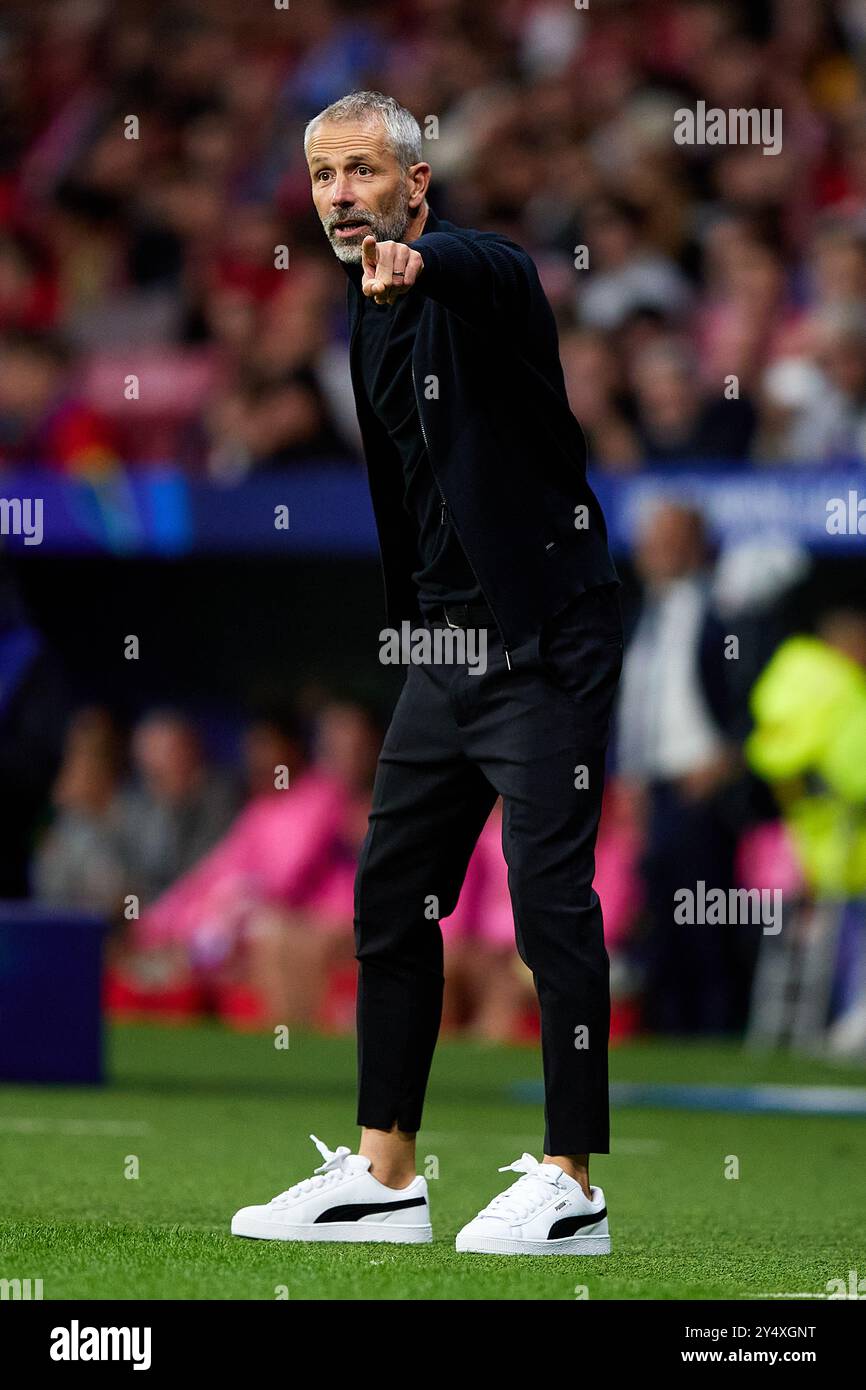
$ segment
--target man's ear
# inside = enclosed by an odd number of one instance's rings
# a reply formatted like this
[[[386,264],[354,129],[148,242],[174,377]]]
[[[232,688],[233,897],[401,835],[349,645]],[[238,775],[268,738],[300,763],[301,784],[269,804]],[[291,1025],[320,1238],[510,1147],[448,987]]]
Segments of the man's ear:
[[[425,162],[420,162],[410,167],[408,173],[413,182],[413,190],[410,196],[409,205],[413,213],[418,211],[425,198],[431,175],[431,169],[429,164]]]

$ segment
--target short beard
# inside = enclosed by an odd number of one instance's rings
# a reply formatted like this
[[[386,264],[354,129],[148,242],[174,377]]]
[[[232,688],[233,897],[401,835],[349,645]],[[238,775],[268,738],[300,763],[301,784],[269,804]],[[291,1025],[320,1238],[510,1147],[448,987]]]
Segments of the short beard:
[[[377,241],[402,241],[410,221],[409,192],[404,184],[397,191],[392,207],[379,214],[365,211],[363,215],[369,224],[370,232],[364,235],[373,235]],[[322,224],[336,257],[346,264],[360,264],[362,257],[363,236],[354,243],[346,243],[335,239],[332,234],[332,228],[347,217],[345,212],[335,212],[324,219]]]

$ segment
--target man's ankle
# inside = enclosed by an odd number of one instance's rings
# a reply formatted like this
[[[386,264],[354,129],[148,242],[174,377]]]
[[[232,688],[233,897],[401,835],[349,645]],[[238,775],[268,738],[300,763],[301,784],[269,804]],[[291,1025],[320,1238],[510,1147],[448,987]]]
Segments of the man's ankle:
[[[410,1185],[416,1175],[415,1148],[415,1134],[400,1131],[395,1128],[390,1131],[371,1130],[364,1128],[358,1154],[371,1159],[370,1173],[383,1185],[396,1189],[404,1188]]]
[[[373,1177],[383,1185],[396,1190],[400,1190],[409,1186],[417,1175],[414,1169],[408,1170],[393,1170],[380,1164],[371,1164],[370,1171]]]
[[[589,1180],[588,1155],[564,1155],[554,1156],[544,1155],[541,1162],[555,1164],[568,1176],[577,1182],[588,1200],[592,1201],[592,1192]]]

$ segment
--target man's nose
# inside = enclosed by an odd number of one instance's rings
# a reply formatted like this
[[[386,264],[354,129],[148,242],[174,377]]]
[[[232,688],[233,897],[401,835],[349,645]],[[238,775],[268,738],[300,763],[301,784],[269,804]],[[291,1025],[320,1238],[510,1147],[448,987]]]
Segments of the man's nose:
[[[345,207],[354,203],[354,194],[349,181],[344,179],[338,179],[335,183],[332,192],[332,206],[337,207]]]

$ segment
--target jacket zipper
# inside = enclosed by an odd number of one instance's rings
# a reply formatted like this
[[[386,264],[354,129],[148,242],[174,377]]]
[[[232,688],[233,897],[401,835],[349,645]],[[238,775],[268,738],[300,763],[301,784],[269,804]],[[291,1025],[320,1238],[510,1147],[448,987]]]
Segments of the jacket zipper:
[[[423,417],[415,374],[414,358],[410,358],[410,365],[413,387],[423,440],[440,500],[440,525],[444,525],[448,512],[447,503],[432,467],[432,457]],[[468,563],[477,582],[487,605],[493,616],[502,637],[502,629],[494,609],[474,568],[452,517],[451,523],[463,549]],[[505,657],[507,669],[512,670],[511,657],[509,649],[503,640],[502,647]]]

